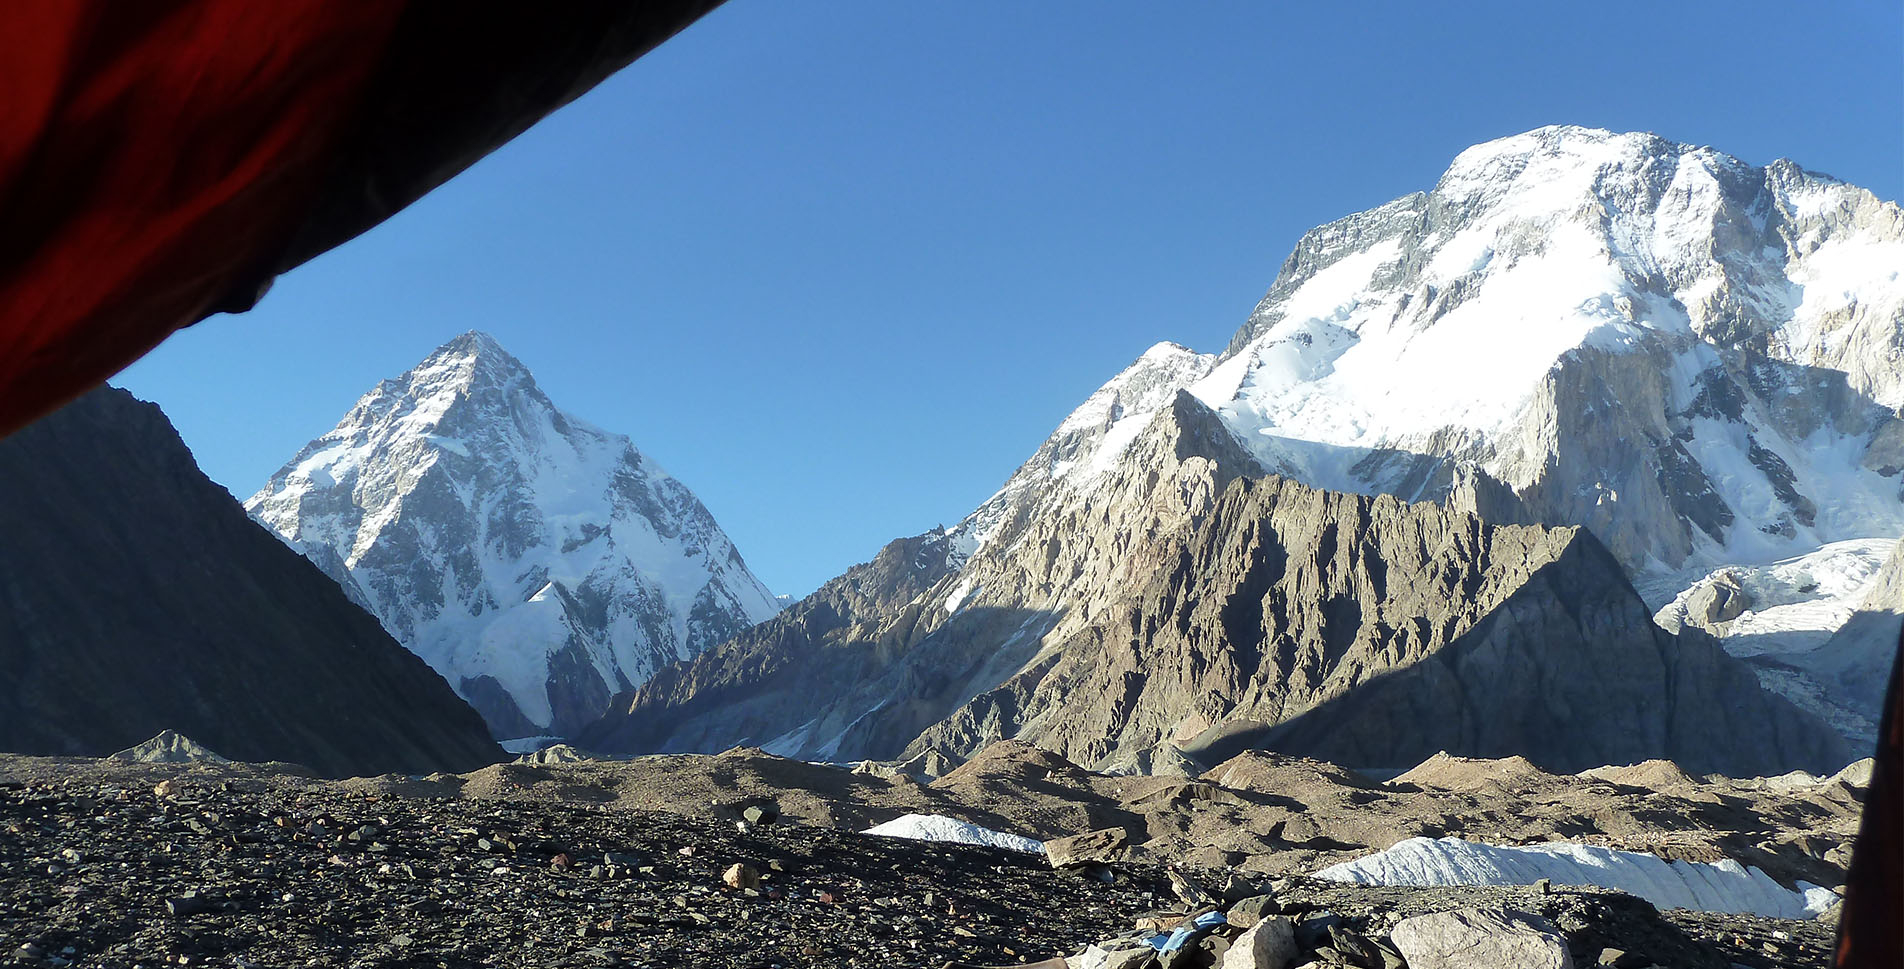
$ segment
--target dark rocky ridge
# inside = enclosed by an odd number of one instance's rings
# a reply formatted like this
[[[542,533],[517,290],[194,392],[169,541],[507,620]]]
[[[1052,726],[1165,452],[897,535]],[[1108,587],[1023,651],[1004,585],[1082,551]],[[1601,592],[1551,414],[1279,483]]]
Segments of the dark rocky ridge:
[[[234,759],[295,762],[330,775],[473,768],[503,758],[478,717],[429,667],[401,647],[333,581],[250,519],[231,495],[205,477],[158,407],[105,387],[0,443],[0,644],[0,749],[30,753],[103,755],[144,741],[163,730],[177,730]]]

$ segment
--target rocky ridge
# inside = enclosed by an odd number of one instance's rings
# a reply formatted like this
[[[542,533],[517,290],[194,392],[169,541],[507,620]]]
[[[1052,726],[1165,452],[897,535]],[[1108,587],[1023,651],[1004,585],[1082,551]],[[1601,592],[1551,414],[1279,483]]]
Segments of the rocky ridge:
[[[234,759],[294,762],[328,775],[472,768],[503,758],[477,717],[432,670],[404,649],[325,575],[253,522],[225,490],[205,477],[159,408],[104,387],[0,442],[0,598],[9,620],[0,624],[0,749],[28,753],[105,755],[175,729]]]
[[[555,408],[524,365],[485,334],[470,332],[444,344],[406,374],[376,386],[329,432],[306,446],[245,503],[252,515],[333,575],[403,643],[437,670],[481,713],[497,737],[564,735],[600,717],[611,698],[665,665],[732,637],[780,609],[700,501],[623,436],[602,431]]]
[[[1212,765],[1246,749],[1263,748],[1365,767],[1407,766],[1439,750],[1486,757],[1520,755],[1562,772],[1665,757],[1701,773],[1743,774],[1800,767],[1828,772],[1849,760],[1842,744],[1813,718],[1760,689],[1750,670],[1696,630],[1673,635],[1659,629],[1604,547],[1583,529],[1493,525],[1432,505],[1317,491],[1289,479],[1240,479],[1231,483],[1198,526],[1121,613],[1103,618],[922,734],[906,751],[964,755],[984,741],[1010,736],[1051,749],[1081,764],[1156,767],[1158,759],[1184,755]]]
[[[1287,479],[1248,477],[1260,469],[1213,413],[1192,395],[1176,390],[1112,422],[1126,439],[1122,459],[1088,471],[1088,481],[1021,476],[961,529],[895,545],[776,619],[686,665],[664,671],[629,698],[627,716],[606,718],[579,738],[582,745],[610,751],[710,751],[743,744],[822,761],[936,755],[956,760],[1001,737],[1031,739],[1092,767],[1156,771],[1179,757],[1225,757],[1245,740],[1376,768],[1414,762],[1440,748],[1477,756],[1524,753],[1557,768],[1668,756],[1735,773],[1835,768],[1851,758],[1820,722],[1761,690],[1749,671],[1696,630],[1677,637],[1660,630],[1613,560],[1585,530],[1493,525],[1447,506],[1320,492]],[[1027,468],[1098,461],[1106,432],[1093,422],[1067,422]],[[1186,359],[1174,353],[1138,361],[1133,372]]]

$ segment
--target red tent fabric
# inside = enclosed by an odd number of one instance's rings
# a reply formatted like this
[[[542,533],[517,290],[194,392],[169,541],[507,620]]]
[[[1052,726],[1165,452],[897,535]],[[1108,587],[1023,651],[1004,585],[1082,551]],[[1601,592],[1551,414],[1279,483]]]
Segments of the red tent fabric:
[[[1904,675],[1904,635],[1901,639],[1886,695],[1872,782],[1867,792],[1840,919],[1835,965],[1843,969],[1893,969],[1904,966],[1904,786],[1904,694],[1900,694],[1900,677]]]
[[[436,0],[13,0],[0,7],[0,267],[0,436],[104,381],[178,329],[215,312],[248,309],[276,275],[374,225],[698,18],[719,0],[537,4]]]

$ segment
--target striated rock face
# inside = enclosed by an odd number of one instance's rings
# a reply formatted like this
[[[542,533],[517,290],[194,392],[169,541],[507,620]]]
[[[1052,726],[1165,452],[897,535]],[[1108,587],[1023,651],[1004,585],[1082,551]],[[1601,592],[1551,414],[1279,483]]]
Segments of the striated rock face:
[[[159,409],[110,387],[94,392],[0,443],[0,613],[0,749],[28,753],[102,756],[176,730],[231,758],[295,762],[332,775],[469,769],[503,759],[475,713],[427,666],[405,650],[319,570],[251,521],[225,490],[204,477]]]
[[[1174,745],[1207,764],[1259,747],[1370,767],[1407,766],[1443,749],[1486,757],[1518,754],[1561,771],[1665,756],[1698,771],[1754,773],[1776,765],[1836,768],[1848,757],[1824,725],[1760,689],[1750,670],[1701,633],[1674,636],[1659,629],[1604,547],[1583,529],[1493,525],[1434,505],[1317,491],[1287,479],[1235,480],[1165,569],[1122,611],[1072,636],[1048,660],[1031,666],[925,733],[913,746],[966,751],[991,728],[1088,764],[1129,763],[1159,746]]]
[[[617,706],[628,712],[610,716],[577,739],[582,745],[609,751],[683,750],[711,752],[746,742],[788,756],[833,760],[890,758],[921,731],[1023,668],[1053,636],[1087,622],[1165,563],[1165,540],[1212,507],[1219,488],[1251,461],[1201,404],[1175,391],[1136,399],[1110,429],[1138,459],[1081,475],[1090,488],[1025,472],[956,531],[900,540],[769,622],[683,666],[663,671]],[[1052,456],[1088,467],[1105,427],[1067,423],[1025,468],[1051,468]],[[1138,372],[1165,358],[1168,366],[1193,355],[1163,348],[1132,366]]]
[[[324,568],[480,711],[498,737],[565,735],[601,716],[612,696],[643,680],[655,669],[732,637],[780,608],[699,500],[622,436],[601,431],[556,409],[524,366],[485,334],[471,332],[447,343],[402,377],[380,383],[331,431],[308,445],[245,503],[252,515]]]

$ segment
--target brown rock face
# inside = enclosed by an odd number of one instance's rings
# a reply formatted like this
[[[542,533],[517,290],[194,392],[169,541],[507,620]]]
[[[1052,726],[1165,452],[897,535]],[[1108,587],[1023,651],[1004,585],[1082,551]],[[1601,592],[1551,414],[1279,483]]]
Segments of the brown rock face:
[[[1174,560],[1119,614],[1075,634],[1055,655],[989,691],[914,742],[915,747],[967,748],[986,722],[1087,765],[1116,762],[1169,743],[1210,764],[1255,746],[1366,767],[1408,766],[1442,749],[1477,757],[1518,754],[1561,771],[1666,756],[1699,771],[1753,774],[1773,764],[1835,766],[1845,754],[1823,726],[1761,690],[1750,672],[1697,632],[1675,637],[1656,627],[1609,553],[1583,529],[1490,525],[1434,505],[1317,491],[1283,478],[1233,481],[1206,520],[1184,539]]]
[[[230,494],[204,476],[159,409],[116,389],[101,389],[0,443],[0,749],[24,753],[105,755],[173,729],[232,759],[293,761],[330,775],[468,770],[503,758],[481,721],[424,662],[406,651],[321,571],[250,520]]]

